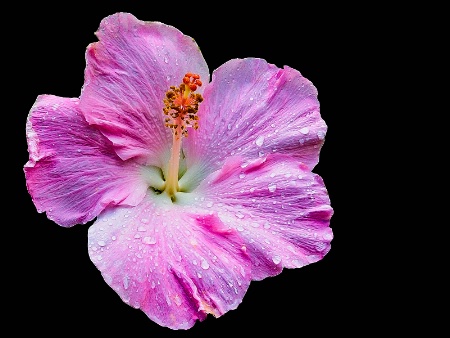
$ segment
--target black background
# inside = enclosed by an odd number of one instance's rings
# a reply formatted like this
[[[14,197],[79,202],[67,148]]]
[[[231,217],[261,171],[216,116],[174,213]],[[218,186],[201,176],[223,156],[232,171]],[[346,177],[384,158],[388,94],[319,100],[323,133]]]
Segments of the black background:
[[[12,150],[13,166],[12,180],[6,182],[13,185],[13,220],[6,225],[11,232],[4,240],[9,248],[7,262],[12,266],[4,278],[10,298],[4,317],[9,322],[20,321],[14,328],[15,332],[60,336],[67,334],[87,336],[117,334],[143,334],[155,337],[203,337],[215,335],[264,337],[268,332],[283,336],[303,337],[358,333],[368,318],[372,291],[367,285],[368,278],[361,256],[364,237],[360,235],[360,214],[350,182],[360,168],[350,163],[355,148],[349,141],[357,131],[351,124],[355,122],[348,77],[359,51],[348,37],[356,29],[346,7],[309,8],[300,3],[299,8],[277,1],[268,5],[259,2],[257,7],[241,8],[222,2],[206,5],[185,2],[181,4],[127,1],[93,2],[88,3],[72,2],[40,3],[24,6],[14,4],[13,9],[5,12],[8,32],[2,48],[8,58],[4,65],[9,106],[3,113],[8,115],[8,150]],[[322,176],[329,192],[334,213],[330,223],[334,233],[331,250],[323,260],[300,269],[284,270],[280,275],[257,282],[253,282],[239,307],[219,318],[209,317],[203,322],[198,322],[189,331],[176,331],[162,327],[149,320],[145,314],[126,305],[104,281],[87,254],[87,230],[91,223],[67,229],[61,227],[46,218],[45,214],[38,214],[26,189],[23,168],[28,159],[25,131],[26,116],[39,94],[52,94],[65,97],[78,97],[82,86],[85,63],[84,53],[88,44],[97,40],[94,34],[103,18],[118,11],[129,12],[141,20],[162,22],[174,26],[197,41],[211,72],[231,58],[260,57],[280,67],[287,65],[297,69],[317,87],[322,116],[329,127],[320,161],[313,171]]]

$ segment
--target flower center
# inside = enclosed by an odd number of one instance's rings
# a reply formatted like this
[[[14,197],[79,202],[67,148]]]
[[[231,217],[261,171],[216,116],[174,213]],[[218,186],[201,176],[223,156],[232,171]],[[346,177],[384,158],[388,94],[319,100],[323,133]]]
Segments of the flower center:
[[[202,95],[195,92],[198,87],[202,85],[199,74],[186,73],[181,84],[177,87],[173,86],[166,92],[163,111],[166,116],[165,121],[165,126],[171,129],[173,134],[173,142],[169,164],[168,172],[164,190],[174,201],[175,197],[175,193],[179,191],[178,181],[179,179],[179,166],[182,137],[188,137],[188,128],[193,127],[196,131],[198,128],[198,118],[197,113],[199,104],[203,101]]]

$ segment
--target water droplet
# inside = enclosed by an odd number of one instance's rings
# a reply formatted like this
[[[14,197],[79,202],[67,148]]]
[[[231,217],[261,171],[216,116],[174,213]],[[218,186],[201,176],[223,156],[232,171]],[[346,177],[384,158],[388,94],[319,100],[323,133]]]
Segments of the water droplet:
[[[204,258],[201,263],[201,267],[205,270],[206,270],[209,268],[209,264],[208,263]]]
[[[300,132],[305,135],[309,133],[309,128],[307,127],[303,127],[305,128],[300,129]]]
[[[102,247],[106,245],[107,244],[103,241],[98,241],[97,244]]]
[[[141,232],[145,232],[146,230],[146,228],[142,226],[139,226],[137,230]]]
[[[276,184],[272,184],[274,183],[270,184],[269,183],[268,190],[271,192],[275,192],[276,188],[277,188]]]
[[[164,58],[164,62],[167,64],[168,63],[168,59],[166,55]]]
[[[258,136],[258,137],[255,141],[256,145],[258,146],[262,146],[264,142],[264,136],[260,135],[262,136]]]
[[[264,228],[267,229],[271,228],[270,227],[270,226],[269,222],[265,222],[264,224]]]
[[[143,238],[142,241],[143,243],[148,244],[155,244],[156,242],[156,238],[148,236],[147,236]]]
[[[209,201],[207,204],[207,207],[212,207],[213,206],[213,202]]]
[[[325,132],[321,130],[319,131],[318,131],[317,135],[320,140],[323,140],[325,137]]]
[[[240,212],[237,212],[235,215],[236,217],[241,219],[245,217],[245,215]]]
[[[128,276],[124,276],[123,279],[123,285],[125,289],[128,289],[129,285],[129,281]]]
[[[232,129],[232,125],[230,124],[228,124],[227,129],[230,130]]]
[[[149,223],[149,220],[145,218],[143,218],[142,217],[141,222],[145,224]]]
[[[258,223],[252,223],[252,226],[256,228],[260,226]]]
[[[241,232],[245,230],[244,229],[242,226],[238,225],[237,228],[237,230]]]
[[[243,173],[242,172],[239,176],[240,179],[244,178],[246,175]]]
[[[178,306],[180,306],[182,303],[181,298],[177,295],[175,295],[174,300],[175,304]]]
[[[293,258],[292,263],[295,267],[299,268],[305,265],[299,260],[295,259],[294,260]]]
[[[137,239],[141,237],[137,232],[134,236],[135,239]]]
[[[275,255],[272,257],[272,261],[276,264],[279,264],[281,261],[281,257],[279,255]]]
[[[328,240],[332,240],[333,238],[333,234],[331,233],[326,233],[323,235],[323,239]]]
[[[114,242],[116,240],[116,236],[112,236],[111,238]]]
[[[259,157],[263,157],[264,156],[264,152],[260,151],[258,154]]]

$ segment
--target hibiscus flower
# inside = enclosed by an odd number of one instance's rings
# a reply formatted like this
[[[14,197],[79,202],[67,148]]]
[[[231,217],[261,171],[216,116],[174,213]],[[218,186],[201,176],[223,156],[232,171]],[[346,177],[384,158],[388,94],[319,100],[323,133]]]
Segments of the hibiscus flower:
[[[299,268],[322,259],[330,249],[332,237],[330,222],[333,211],[323,179],[311,171],[318,162],[327,127],[320,114],[316,87],[296,70],[286,66],[281,69],[259,58],[232,59],[213,71],[211,80],[207,65],[195,41],[171,26],[158,22],[144,22],[127,13],[117,13],[103,19],[97,32],[98,41],[89,45],[86,52],[85,81],[79,98],[67,98],[40,94],[30,111],[26,126],[29,160],[24,166],[27,188],[38,211],[61,226],[69,227],[95,220],[88,230],[88,253],[104,279],[128,305],[140,309],[155,323],[173,329],[188,329],[211,314],[219,317],[240,304],[251,282],[277,275],[285,268]]]

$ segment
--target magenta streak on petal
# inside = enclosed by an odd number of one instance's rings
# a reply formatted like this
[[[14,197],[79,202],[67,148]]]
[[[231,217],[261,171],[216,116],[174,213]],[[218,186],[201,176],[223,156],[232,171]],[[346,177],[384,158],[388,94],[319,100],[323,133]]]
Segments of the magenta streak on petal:
[[[198,114],[200,118],[199,123],[200,129],[186,140],[184,147],[188,164],[201,162],[206,175],[221,167],[227,157],[237,155],[252,159],[277,152],[291,155],[312,169],[318,162],[319,154],[326,133],[327,127],[320,114],[316,87],[296,70],[289,67],[281,69],[261,59],[247,58],[228,61],[213,72],[212,82],[204,89],[204,101],[200,106]]]
[[[29,114],[26,127],[28,147],[30,157],[24,168],[28,190],[39,212],[46,212],[48,217],[62,226],[69,227],[79,223],[85,223],[96,217],[102,210],[111,205],[119,204],[132,205],[138,204],[145,194],[147,187],[139,172],[140,166],[131,162],[124,162],[116,155],[110,142],[93,127],[89,126],[78,109],[79,100],[75,98],[64,98],[47,95],[43,95],[38,97]]]
[[[117,292],[124,302],[136,308],[140,308],[149,318],[161,325],[176,329],[186,329],[192,327],[196,321],[205,319],[208,312],[218,317],[239,305],[249,285],[251,278],[251,265],[243,242],[236,230],[226,227],[216,215],[207,214],[203,211],[191,206],[184,207],[172,204],[169,198],[149,192],[148,196],[138,206],[130,208],[121,207],[105,211],[89,229],[88,242],[90,258],[101,272],[106,282]]]
[[[327,191],[320,176],[310,172],[307,166],[290,156],[274,154],[265,158],[243,163],[232,159],[231,163],[226,162],[222,170],[216,172],[205,179],[195,192],[204,197],[198,200],[198,207],[214,211],[225,225],[237,230],[244,240],[247,251],[252,260],[252,279],[257,280],[280,273],[283,267],[296,268],[318,261],[328,253],[333,235],[329,225],[333,212]]]
[[[123,159],[137,157],[139,161],[160,167],[164,165],[164,154],[170,150],[172,135],[170,131],[164,127],[163,99],[170,86],[179,86],[186,71],[199,74],[204,84],[209,83],[209,70],[197,45],[193,39],[183,34],[174,27],[157,22],[144,22],[127,13],[118,13],[103,19],[96,34],[100,41],[88,46],[86,54],[87,66],[85,72],[85,81],[80,100],[80,107],[88,122],[97,125],[99,129],[113,144],[119,156]],[[202,92],[203,88],[199,87],[198,92]]]

